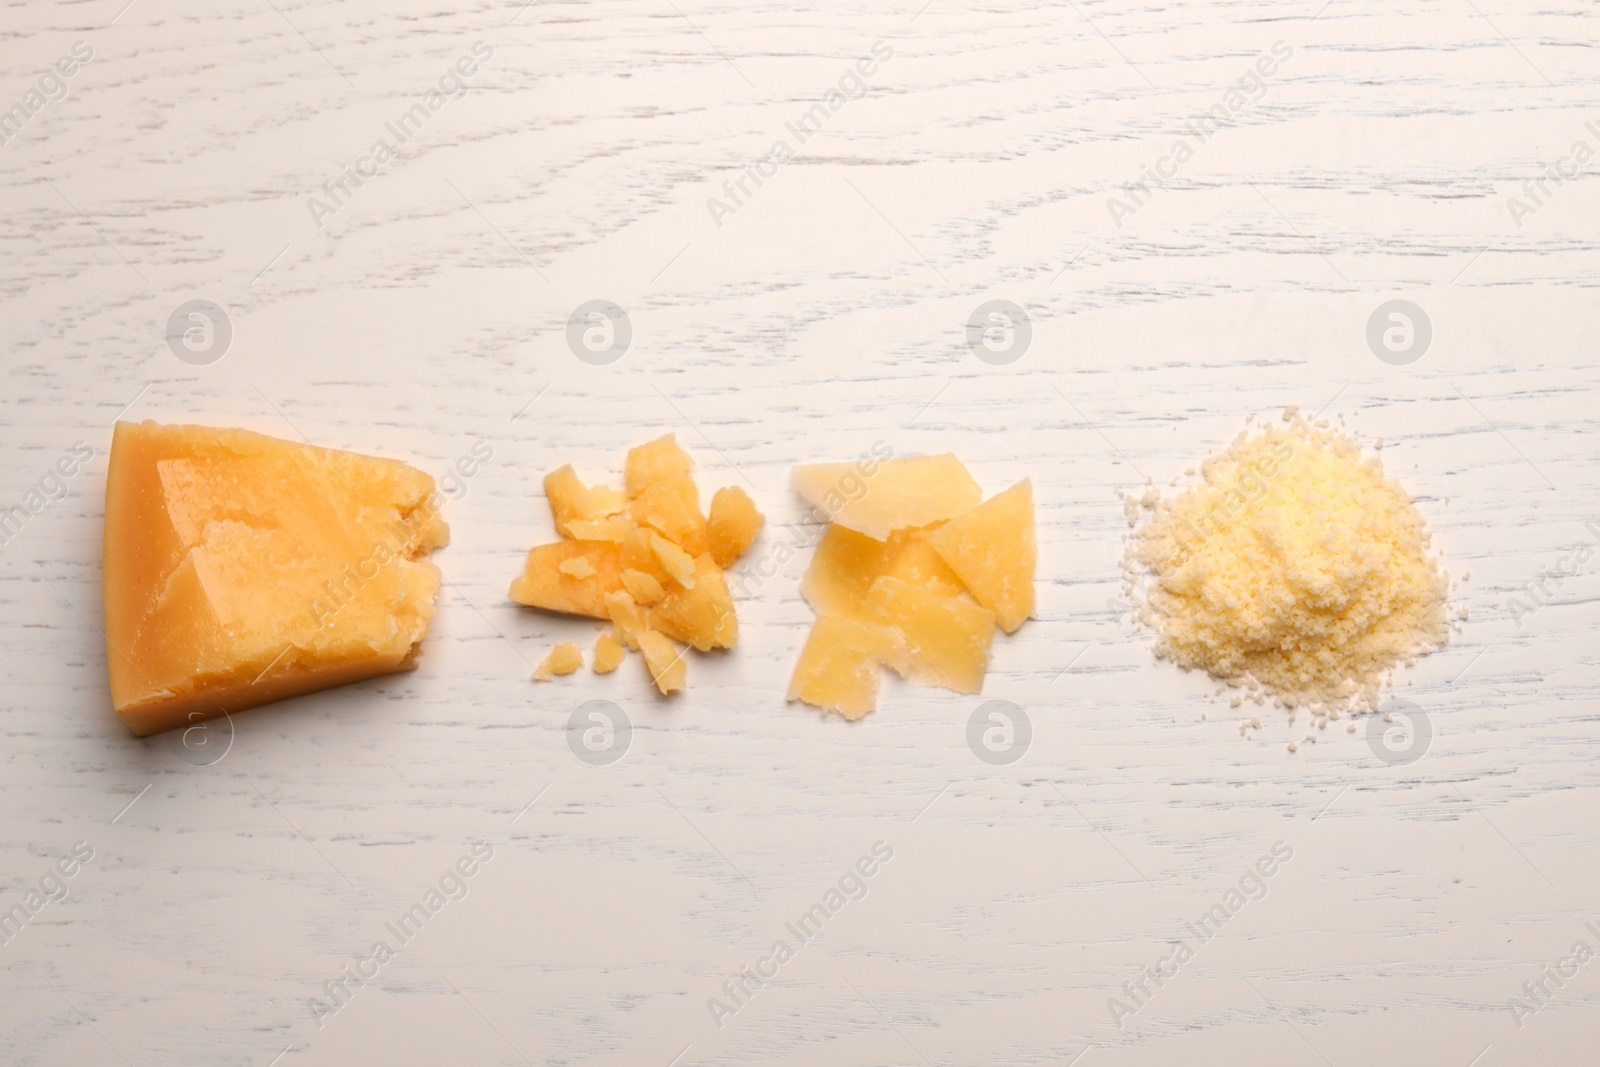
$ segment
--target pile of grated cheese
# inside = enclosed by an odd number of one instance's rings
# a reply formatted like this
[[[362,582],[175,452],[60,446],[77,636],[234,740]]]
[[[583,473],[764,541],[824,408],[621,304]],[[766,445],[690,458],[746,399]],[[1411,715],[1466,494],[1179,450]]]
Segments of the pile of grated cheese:
[[[1126,581],[1149,586],[1137,617],[1157,633],[1155,653],[1186,669],[1202,669],[1260,704],[1270,699],[1279,706],[1337,719],[1340,711],[1376,711],[1383,684],[1396,666],[1442,647],[1448,639],[1447,576],[1430,553],[1430,534],[1411,497],[1374,456],[1363,459],[1359,444],[1321,421],[1313,425],[1291,407],[1280,425],[1241,433],[1226,450],[1201,465],[1201,480],[1165,500],[1153,486],[1127,502],[1131,526],[1145,509],[1149,518],[1131,537],[1123,562]]]

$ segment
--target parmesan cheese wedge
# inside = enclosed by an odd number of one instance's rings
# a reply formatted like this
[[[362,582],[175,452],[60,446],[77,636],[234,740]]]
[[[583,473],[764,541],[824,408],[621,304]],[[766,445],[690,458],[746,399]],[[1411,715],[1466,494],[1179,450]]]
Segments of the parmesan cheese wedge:
[[[401,462],[281,440],[243,430],[140,422],[116,424],[107,474],[103,570],[105,631],[112,702],[119,716],[137,734],[146,735],[283,698],[411,668],[432,614],[441,574],[425,557],[449,540],[432,477]]]

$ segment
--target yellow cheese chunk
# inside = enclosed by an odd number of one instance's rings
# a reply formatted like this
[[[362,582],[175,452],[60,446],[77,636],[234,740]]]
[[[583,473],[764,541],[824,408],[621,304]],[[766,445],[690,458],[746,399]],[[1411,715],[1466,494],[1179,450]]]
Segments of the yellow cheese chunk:
[[[745,552],[754,541],[764,522],[764,516],[757,510],[753,501],[743,489],[735,486],[719,489],[713,496],[707,522],[707,543],[712,556],[719,567],[728,568]]]
[[[981,605],[995,612],[999,626],[1007,633],[1015,632],[1033,611],[1036,558],[1035,524],[1031,480],[1026,479],[944,525],[929,537],[932,546]]]
[[[700,509],[698,490],[689,472],[691,465],[689,457],[670,434],[629,451],[625,464],[625,480],[630,501],[627,510],[636,524],[655,530],[686,551],[690,558],[706,550],[706,518]]]
[[[563,536],[584,539],[572,527],[575,522],[596,524],[623,511],[628,503],[625,496],[614,488],[604,486],[588,487],[581,482],[569,464],[549,473],[543,481],[557,531]]]
[[[652,551],[668,575],[677,583],[686,588],[692,588],[695,582],[695,561],[693,556],[678,545],[656,533],[651,532],[650,539]]]
[[[561,573],[580,580],[592,577],[597,571],[586,555],[579,555],[565,560],[558,565],[558,569]]]
[[[673,638],[692,644],[699,651],[734,647],[738,638],[737,619],[724,574],[709,554],[702,554],[693,561],[694,572],[692,585],[673,589],[648,612],[649,626]]]
[[[606,619],[610,617],[605,605],[605,596],[621,588],[620,549],[608,542],[562,541],[535,547],[529,551],[523,574],[512,582],[509,592],[510,599],[525,605],[555,611]],[[563,568],[565,564],[582,558],[594,572],[588,577],[577,577]]]
[[[890,458],[866,475],[858,464],[834,463],[799,466],[792,471],[795,489],[810,504],[827,515],[834,523],[885,541],[894,530],[926,525],[955,517],[979,504],[983,496],[977,482],[953,454]]]
[[[882,621],[900,632],[910,645],[909,677],[920,684],[935,685],[970,695],[981,692],[996,620],[992,611],[961,598],[947,597],[887,576],[876,580],[868,594],[872,605],[881,613]]]
[[[558,675],[569,675],[581,668],[583,663],[582,652],[576,644],[568,643],[560,643],[538,664],[533,673],[534,680],[549,681]]]
[[[599,635],[596,644],[593,665],[593,669],[596,674],[609,674],[617,668],[625,657],[624,646],[613,631],[608,631]]]
[[[636,602],[643,605],[650,605],[658,602],[667,594],[659,580],[651,575],[637,570],[625,569],[620,573],[623,586]]]
[[[631,570],[647,575],[663,586],[672,580],[657,556],[651,540],[655,533],[651,530],[635,527],[628,530],[621,544],[621,564],[624,569]]]
[[[637,651],[640,647],[639,636],[649,628],[649,622],[645,612],[626,591],[616,591],[605,596],[604,605],[618,635],[629,650]]]
[[[911,651],[903,635],[889,627],[843,618],[824,616],[815,621],[791,679],[786,699],[838,712],[849,720],[859,719],[875,708],[880,665],[888,665],[903,675],[909,672]]]
[[[626,456],[624,470],[625,489],[629,498],[637,498],[654,484],[687,476],[692,468],[692,460],[676,441],[675,435],[670,433],[631,449]]]
[[[649,630],[645,630],[637,634],[640,649],[654,683],[663,695],[684,689],[686,675],[686,664],[683,657],[683,650],[662,634]]]
[[[142,423],[116,425],[107,475],[103,572],[105,628],[111,695],[116,712],[135,733],[145,735],[286,697],[410,668],[431,617],[440,571],[424,557],[449,540],[432,477],[401,462],[285,441],[242,430]]]

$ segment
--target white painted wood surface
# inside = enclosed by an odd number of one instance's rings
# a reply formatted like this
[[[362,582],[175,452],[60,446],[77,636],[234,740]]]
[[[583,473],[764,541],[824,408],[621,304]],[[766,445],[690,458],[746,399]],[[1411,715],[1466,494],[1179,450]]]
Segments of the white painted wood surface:
[[[0,908],[13,908],[81,840],[94,857],[0,952],[0,1060],[8,1064],[1066,1064],[1594,1064],[1600,1035],[1600,964],[1588,963],[1519,1027],[1507,1003],[1600,924],[1594,561],[1519,624],[1507,602],[1583,537],[1596,502],[1596,178],[1585,161],[1518,226],[1507,200],[1581,141],[1600,148],[1594,5],[1481,0],[1158,3],[788,5],[711,2],[392,4],[90,0],[6,8],[0,105],[16,103],[80,40],[94,55],[0,150],[3,506],[17,502],[77,440],[99,453],[0,553],[5,742],[0,754]],[[527,546],[552,536],[539,478],[561,462],[615,477],[626,447],[669,430],[693,449],[705,487],[744,483],[772,521],[752,558],[770,559],[802,514],[787,468],[868,449],[958,452],[990,491],[1032,475],[1042,522],[1038,619],[998,645],[985,695],[1023,707],[1035,736],[1020,763],[991,768],[967,750],[964,727],[978,700],[888,683],[878,713],[853,726],[782,700],[809,614],[796,592],[803,551],[743,602],[737,654],[693,659],[687,696],[654,700],[638,666],[535,688],[527,674],[551,642],[593,629],[511,606],[504,592]],[[239,715],[226,757],[202,767],[124,731],[109,709],[99,625],[102,491],[110,426],[125,416],[226,424],[404,458],[440,475],[482,439],[494,454],[447,509],[446,590],[418,671]],[[1247,742],[1207,681],[1150,661],[1149,641],[1111,609],[1125,524],[1117,492],[1180,475],[1245,424],[1290,404],[1346,418],[1418,495],[1470,616],[1452,645],[1399,680],[1435,732],[1422,761],[1390,767],[1341,723],[1291,757],[1276,717]],[[719,1030],[706,1004],[880,840],[894,859]],[[1279,840],[1294,858],[1120,1028],[1107,1008]],[[319,229],[307,205],[481,40],[493,56]],[[312,1004],[477,842],[494,856],[339,1012],[319,1021]],[[1281,40],[1293,55],[1119,228],[1107,207]],[[708,209],[878,43],[893,54],[729,216]],[[566,718],[585,699],[614,700],[636,727],[620,763],[588,767],[567,748]],[[593,367],[567,349],[567,315],[595,298],[624,307],[634,338],[620,362]],[[991,298],[1024,306],[1034,335],[1023,358],[999,367],[974,358],[963,324]],[[1367,348],[1368,316],[1396,297],[1424,308],[1434,339],[1420,362],[1392,367]],[[180,362],[163,339],[173,309],[196,298],[224,307],[234,336],[216,363]]]

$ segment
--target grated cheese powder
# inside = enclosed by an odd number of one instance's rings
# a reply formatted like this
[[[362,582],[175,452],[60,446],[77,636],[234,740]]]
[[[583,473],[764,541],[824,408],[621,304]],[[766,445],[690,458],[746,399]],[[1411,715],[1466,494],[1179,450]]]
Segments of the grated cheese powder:
[[[1358,443],[1321,421],[1313,426],[1293,408],[1284,412],[1284,424],[1253,435],[1244,430],[1225,451],[1202,464],[1199,482],[1164,500],[1153,487],[1127,501],[1131,526],[1143,508],[1151,514],[1129,543],[1123,566],[1129,583],[1148,577],[1148,594],[1137,616],[1156,631],[1156,655],[1249,691],[1255,700],[1322,713],[1377,709],[1382,685],[1395,666],[1445,645],[1447,576],[1429,552],[1430,534],[1412,499],[1375,456],[1363,460]]]

